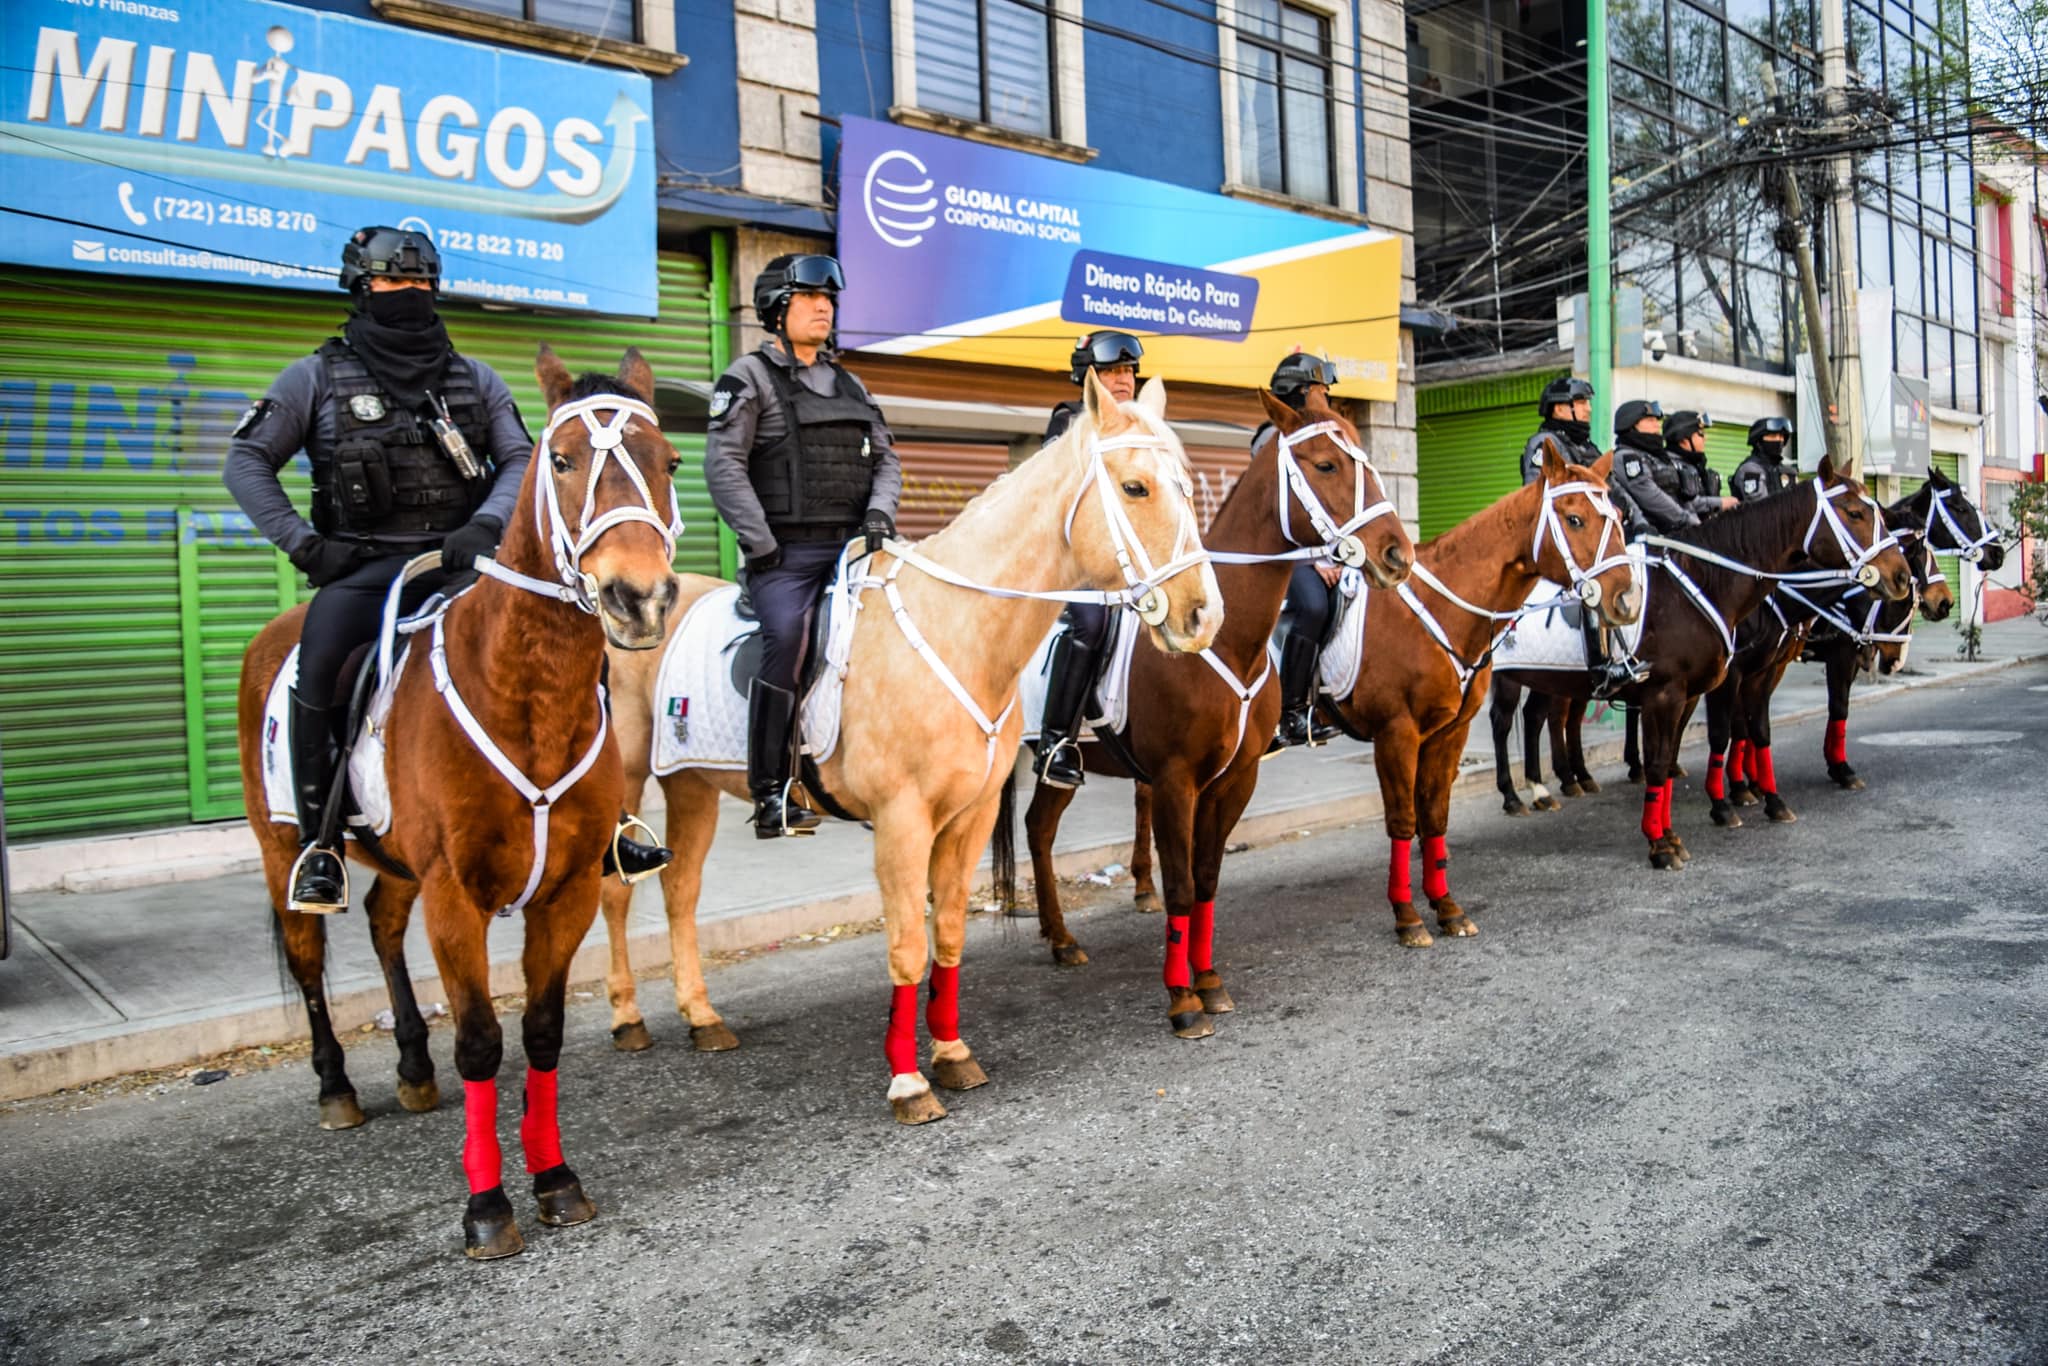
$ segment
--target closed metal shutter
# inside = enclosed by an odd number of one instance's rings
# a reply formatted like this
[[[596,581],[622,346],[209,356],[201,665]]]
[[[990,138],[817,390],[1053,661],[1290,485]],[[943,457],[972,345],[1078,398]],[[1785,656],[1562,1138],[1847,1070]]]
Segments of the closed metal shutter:
[[[242,518],[219,479],[231,428],[280,371],[332,333],[347,308],[342,296],[10,269],[0,279],[0,609],[8,619],[6,667],[0,670],[0,732],[5,732],[9,836],[79,834],[239,815],[241,808],[233,694],[247,637],[302,592],[295,575]],[[536,431],[543,411],[532,367],[537,343],[547,339],[573,369],[612,369],[627,346],[640,346],[660,381],[711,379],[707,267],[695,258],[663,255],[660,322],[498,312],[454,301],[444,308],[456,344],[503,374]],[[676,482],[689,528],[677,560],[683,567],[716,572],[716,525],[701,476],[702,437],[675,438],[686,463]],[[303,508],[307,475],[301,460],[283,472],[286,487]]]
[[[1520,452],[1540,420],[1535,406],[1543,388],[1564,371],[1550,370],[1521,375],[1434,387],[1417,392],[1418,530],[1423,539],[1435,537],[1520,487]]]
[[[963,507],[1009,468],[1009,444],[1005,442],[902,440],[895,447],[902,465],[903,491],[896,517],[899,535],[914,540],[925,538],[950,523]]]
[[[1949,588],[1959,599],[1963,591],[1960,556],[1954,554],[1939,554],[1935,557],[1937,567],[1947,580]],[[1950,480],[1960,485],[1962,457],[1959,453],[1932,451],[1930,462],[1932,467],[1940,471]],[[1927,481],[1923,479],[1900,479],[1900,498],[1910,497],[1921,489]],[[1913,628],[1916,632],[1927,623],[1916,613],[1913,619]],[[1952,621],[1939,624],[1945,628],[1952,626]]]
[[[1249,464],[1250,454],[1248,447],[1183,446],[1193,472],[1194,498],[1200,531],[1206,534],[1217,510],[1228,497]]]

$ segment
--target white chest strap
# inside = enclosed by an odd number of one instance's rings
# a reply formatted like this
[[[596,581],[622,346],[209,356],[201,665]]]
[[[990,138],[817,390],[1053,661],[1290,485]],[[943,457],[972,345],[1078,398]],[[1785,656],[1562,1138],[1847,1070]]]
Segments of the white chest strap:
[[[1252,701],[1263,689],[1271,676],[1272,668],[1270,656],[1262,649],[1259,655],[1262,667],[1255,680],[1247,686],[1211,648],[1202,650],[1199,657],[1204,660],[1231,691],[1238,701],[1236,734],[1230,750],[1210,781],[1227,769],[1234,760],[1242,745],[1248,722],[1249,707]]]
[[[922,634],[908,613],[896,581],[906,561],[898,559],[883,579],[867,578],[860,585],[862,589],[879,585],[908,644],[966,711],[986,738],[987,746],[984,777],[992,771],[1000,732],[1017,705],[1017,695],[1013,686],[1008,701],[998,716],[991,718]]]

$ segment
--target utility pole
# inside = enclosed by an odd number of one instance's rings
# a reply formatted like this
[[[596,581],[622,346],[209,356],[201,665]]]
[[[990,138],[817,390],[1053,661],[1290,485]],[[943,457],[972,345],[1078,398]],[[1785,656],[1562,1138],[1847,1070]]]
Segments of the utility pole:
[[[1822,434],[1830,463],[1838,470],[1849,467],[1849,455],[1842,430],[1832,417],[1837,411],[1837,393],[1830,361],[1828,341],[1815,265],[1805,226],[1805,205],[1793,164],[1788,159],[1779,164],[1781,219],[1775,238],[1779,250],[1794,257],[1819,404],[1824,417]],[[1774,107],[1782,109],[1775,72],[1767,63],[1760,72],[1765,92]]]
[[[1587,151],[1588,201],[1587,295],[1589,379],[1594,391],[1592,414],[1596,440],[1610,431],[1615,402],[1612,386],[1613,338],[1610,194],[1611,188],[1607,24],[1607,0],[1588,0],[1586,42],[1588,97]]]
[[[1826,408],[1847,452],[1846,470],[1854,477],[1861,478],[1864,449],[1864,404],[1860,351],[1858,240],[1853,158],[1845,154],[1832,159],[1833,193],[1833,239],[1831,284],[1837,328],[1835,406]],[[1846,0],[1820,0],[1823,107],[1831,120],[1844,116],[1847,107]],[[1816,373],[1821,367],[1821,351],[1816,349]],[[1836,442],[1828,442],[1831,454],[1837,450]],[[1836,457],[1837,468],[1844,467],[1840,456]]]

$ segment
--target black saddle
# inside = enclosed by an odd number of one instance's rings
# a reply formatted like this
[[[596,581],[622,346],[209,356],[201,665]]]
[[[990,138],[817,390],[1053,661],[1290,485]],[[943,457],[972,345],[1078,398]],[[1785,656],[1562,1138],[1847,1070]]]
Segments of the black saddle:
[[[804,623],[807,644],[799,674],[797,695],[800,699],[808,693],[822,671],[828,638],[828,615],[820,610],[822,598],[806,611]],[[749,696],[751,680],[759,674],[762,649],[760,631],[757,627],[738,637],[727,647],[730,654],[730,677],[735,690],[743,697]],[[758,620],[753,615],[746,594],[742,591],[739,605],[745,609],[739,613],[746,620]]]

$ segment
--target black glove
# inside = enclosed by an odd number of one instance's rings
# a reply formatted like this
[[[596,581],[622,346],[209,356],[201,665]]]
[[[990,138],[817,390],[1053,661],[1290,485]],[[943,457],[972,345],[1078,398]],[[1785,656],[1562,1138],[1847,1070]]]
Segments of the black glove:
[[[304,573],[313,587],[322,588],[350,574],[367,558],[366,547],[356,543],[322,537],[317,539],[290,559],[294,566]]]
[[[503,530],[503,523],[494,516],[479,515],[447,536],[441,545],[441,560],[444,570],[464,572],[474,569],[476,558],[494,554],[500,542]]]
[[[875,554],[881,550],[885,540],[894,536],[896,532],[893,522],[888,514],[879,510],[871,510],[867,513],[863,526],[866,542],[865,547],[868,554]]]
[[[746,560],[746,566],[750,573],[757,575],[775,568],[782,562],[782,551],[779,545],[762,555]]]

